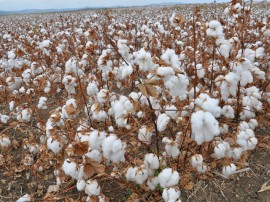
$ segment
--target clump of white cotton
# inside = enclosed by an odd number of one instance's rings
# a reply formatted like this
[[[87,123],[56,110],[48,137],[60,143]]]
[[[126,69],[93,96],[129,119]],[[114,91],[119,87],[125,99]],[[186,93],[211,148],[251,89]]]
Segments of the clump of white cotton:
[[[180,198],[180,192],[179,188],[169,187],[171,188],[165,188],[162,193],[162,198],[163,198],[165,202],[173,202],[178,201],[176,200]]]
[[[144,125],[144,126],[141,127],[138,132],[138,139],[145,144],[148,145],[151,143],[151,138],[153,134],[153,133],[148,127]]]
[[[116,163],[120,161],[124,161],[125,159],[124,155],[125,151],[125,145],[120,141],[122,140],[118,139],[116,135],[112,134],[111,135],[105,138],[102,144],[102,149],[104,157],[109,161]]]
[[[170,168],[165,168],[167,169],[163,169],[158,176],[159,183],[162,188],[166,188],[177,185],[180,179],[180,176],[178,172],[176,171],[174,171]]]
[[[170,119],[171,118],[164,113],[163,113],[159,115],[157,119],[157,127],[158,131],[162,132],[163,131],[166,129],[168,122],[169,124]]]
[[[204,142],[208,142],[212,140],[214,137],[219,135],[220,134],[219,123],[211,113],[202,111],[198,111],[194,113],[193,113],[191,117],[192,138],[192,139],[197,142],[198,145],[200,145]]]
[[[165,136],[162,140],[163,143],[165,143],[165,149],[166,153],[165,154],[171,157],[176,158],[178,155],[179,157],[180,151],[178,147],[178,142],[170,139],[166,137]]]
[[[85,193],[89,195],[90,196],[96,196],[100,195],[101,188],[100,187],[97,181],[95,180],[91,180],[91,179],[87,181],[86,184],[85,189]]]
[[[226,177],[230,177],[228,176],[235,174],[237,169],[235,165],[236,164],[231,163],[230,165],[226,166],[224,166],[222,170],[222,174],[226,176]]]

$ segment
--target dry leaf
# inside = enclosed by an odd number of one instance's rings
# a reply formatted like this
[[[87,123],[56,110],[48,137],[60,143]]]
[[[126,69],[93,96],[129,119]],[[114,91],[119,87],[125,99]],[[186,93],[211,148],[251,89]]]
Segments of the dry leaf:
[[[194,186],[194,183],[191,181],[190,181],[182,187],[186,190],[193,190]]]
[[[268,186],[266,181],[262,186],[260,190],[258,191],[259,193],[262,192],[270,190],[270,186],[269,184]]]
[[[84,165],[84,172],[88,175],[86,176],[91,177],[95,174],[104,173],[105,171],[105,166],[90,158],[86,157],[86,163]]]
[[[140,84],[138,87],[144,96],[149,97],[149,96],[156,97],[158,96],[158,92],[157,91],[153,86],[152,84]]]
[[[80,156],[82,156],[88,152],[88,150],[89,146],[87,141],[83,141],[85,142],[78,142],[74,143],[73,147],[73,151],[75,155]]]
[[[47,190],[47,193],[58,192],[59,190],[59,185],[50,185]]]

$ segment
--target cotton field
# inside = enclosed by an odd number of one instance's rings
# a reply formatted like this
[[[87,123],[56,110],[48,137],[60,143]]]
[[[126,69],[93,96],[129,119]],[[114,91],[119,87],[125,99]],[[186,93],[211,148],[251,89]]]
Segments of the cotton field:
[[[28,178],[40,184],[35,188],[23,188],[20,194],[7,183],[0,188],[10,194],[3,201],[133,201],[163,201],[167,202],[184,201],[181,193],[193,190],[195,181],[217,178],[232,180],[240,173],[249,172],[249,156],[259,143],[257,132],[263,114],[268,113],[270,100],[269,82],[270,48],[270,3],[234,0],[227,4],[189,5],[162,7],[110,9],[59,13],[22,15],[0,16],[0,149],[0,162],[1,178],[14,175]],[[119,188],[118,192],[121,196],[117,198],[115,186]]]

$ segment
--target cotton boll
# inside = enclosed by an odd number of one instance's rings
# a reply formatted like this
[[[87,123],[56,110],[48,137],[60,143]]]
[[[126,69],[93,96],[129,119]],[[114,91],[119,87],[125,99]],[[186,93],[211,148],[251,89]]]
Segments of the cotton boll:
[[[202,165],[203,161],[203,158],[201,154],[196,154],[192,156],[191,161],[192,166],[195,168],[201,165]]]
[[[109,91],[106,89],[101,89],[97,94],[97,101],[100,103],[105,103],[109,98]]]
[[[139,65],[139,69],[143,71],[148,71],[152,70],[152,69],[154,65],[152,61],[151,60],[151,54],[147,52],[143,49],[142,49],[139,51],[134,53],[135,58],[134,63]]]
[[[96,150],[101,151],[102,147],[102,144],[105,139],[107,135],[107,133],[98,131],[99,130],[93,130],[92,132],[88,133],[89,137],[87,139],[90,147],[94,150]]]
[[[250,129],[254,130],[258,125],[258,123],[256,119],[250,119],[248,123]]]
[[[162,61],[163,60],[167,63],[173,66],[174,67],[180,67],[180,64],[178,56],[175,54],[175,50],[169,49],[168,48],[165,53],[164,52],[162,56],[161,57]]]
[[[4,135],[3,135],[1,136],[0,137],[0,145],[3,147],[9,147],[11,144],[11,142],[8,136]]]
[[[39,98],[38,109],[43,109],[44,110],[48,108],[46,105],[47,99],[46,97],[41,97]]]
[[[115,135],[111,134],[111,135],[105,138],[102,144],[102,149],[104,157],[110,161],[116,163],[120,161],[124,161],[125,159],[124,155],[125,149],[125,148],[120,139],[118,139]]]
[[[230,155],[235,161],[239,160],[244,150],[240,147],[239,148],[235,148],[231,150],[231,155]]]
[[[98,92],[99,91],[97,86],[96,82],[90,82],[87,87],[87,95],[90,96],[96,96],[96,95]]]
[[[29,194],[25,194],[25,195],[21,197],[17,200],[15,201],[18,202],[30,202],[32,200],[30,195]]]
[[[211,141],[214,137],[219,135],[220,134],[219,125],[218,121],[216,120],[212,114],[208,112],[198,111],[194,113],[193,113],[191,117],[192,138],[192,139],[197,142],[198,145],[200,145],[204,142],[206,141],[207,142]]]
[[[169,138],[165,137],[162,139],[162,143],[163,141],[166,145],[165,146],[166,153],[167,155],[172,157],[175,158],[180,154],[180,151],[178,147],[178,142],[176,141],[170,140]]]
[[[62,165],[62,170],[63,170],[65,174],[70,176],[74,179],[78,179],[79,175],[79,168],[78,168],[76,163],[69,160],[70,159],[65,159],[64,163]]]
[[[230,165],[226,166],[224,166],[222,170],[222,174],[226,176],[226,177],[230,177],[229,176],[236,173],[236,169],[237,169],[235,165],[236,164],[231,163]]]
[[[62,150],[63,146],[62,143],[61,143],[55,138],[51,137],[49,138],[48,138],[47,142],[47,146],[49,150],[53,151],[56,155],[58,153]]]
[[[234,110],[230,105],[226,105],[222,108],[222,112],[221,110],[222,115],[223,115],[227,118],[232,118],[230,119],[234,118]]]
[[[221,112],[221,108],[218,106],[219,102],[218,99],[214,99],[209,96],[209,95],[202,93],[201,93],[197,99],[196,97],[195,103],[196,105],[201,107],[203,109],[211,113],[216,117],[219,117]]]
[[[155,190],[155,189],[157,186],[159,182],[158,179],[158,177],[152,177],[147,180],[147,185],[151,190]]]
[[[160,67],[158,68],[157,68],[156,72],[158,76],[163,77],[169,77],[174,75],[175,73],[172,67]]]
[[[202,174],[206,172],[208,167],[207,166],[205,163],[201,163],[203,164],[197,166],[196,168],[198,172]]]
[[[25,122],[29,122],[31,121],[32,111],[30,108],[27,108],[23,110],[17,114],[17,120],[20,121]]]
[[[225,134],[228,133],[229,129],[229,126],[226,124],[222,124],[224,125],[220,126],[220,132],[221,134]]]
[[[171,76],[170,76],[165,79],[165,83],[166,89],[167,87],[171,96],[179,96],[184,98],[182,99],[186,99],[186,92],[189,82],[188,78],[185,75],[179,74]]]
[[[151,142],[151,138],[153,134],[146,126],[142,126],[139,130],[138,135],[138,139],[145,144],[149,145]]]
[[[88,180],[86,183],[85,189],[85,193],[89,195],[90,196],[96,196],[100,195],[100,191],[101,189],[96,180]]]
[[[249,124],[245,121],[244,121],[240,122],[240,123],[238,127],[239,130],[241,131],[245,131],[245,130],[250,128]]]
[[[122,79],[124,79],[129,76],[133,73],[133,69],[132,66],[127,66],[123,68],[122,73]]]
[[[164,114],[160,114],[157,119],[157,127],[158,131],[162,132],[166,129],[168,122],[169,124],[170,118],[170,117],[163,113]]]
[[[145,155],[144,164],[146,168],[154,169],[158,169],[159,167],[159,160],[157,156],[158,155],[156,155],[152,153],[149,153]]]
[[[8,120],[9,122],[10,117],[6,115],[1,115],[0,113],[0,120],[3,124],[7,124]]]
[[[85,180],[81,179],[80,178],[77,182],[76,186],[78,191],[81,191],[85,189],[86,185],[86,184]]]
[[[127,170],[126,177],[128,181],[131,181],[141,185],[142,184],[147,180],[148,176],[148,172],[144,165],[143,165],[139,167],[131,167]]]
[[[205,74],[205,70],[202,65],[203,64],[197,64],[196,68],[197,70],[197,74],[198,78],[202,79],[203,77],[204,79]]]
[[[89,151],[89,152],[85,154],[85,156],[94,160],[98,162],[99,163],[101,163],[102,159],[102,157],[101,153],[97,150],[91,150],[93,151]]]
[[[163,188],[165,188],[177,185],[180,179],[179,173],[176,171],[174,171],[170,168],[166,168],[161,171],[161,173],[159,173],[158,178],[160,185]]]
[[[213,156],[218,159],[219,159],[223,158],[227,156],[227,153],[230,149],[230,144],[226,142],[220,142],[222,143],[218,143],[217,145],[214,149],[214,154]]]
[[[170,188],[165,188],[162,193],[162,198],[163,198],[165,202],[176,202],[178,198],[179,200],[180,196],[180,190],[177,188],[172,187]]]

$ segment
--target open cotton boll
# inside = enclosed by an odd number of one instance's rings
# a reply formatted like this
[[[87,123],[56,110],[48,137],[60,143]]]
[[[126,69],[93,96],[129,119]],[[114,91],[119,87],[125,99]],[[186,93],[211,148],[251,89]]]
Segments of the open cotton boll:
[[[70,159],[65,159],[64,163],[62,165],[62,170],[63,170],[65,174],[71,176],[73,179],[77,179],[78,181],[79,177],[79,168],[78,168],[76,163],[69,160]]]
[[[244,121],[240,122],[240,123],[238,127],[239,130],[241,131],[245,131],[245,130],[250,128],[249,124],[245,121]]]
[[[158,155],[156,155],[152,153],[148,153],[147,155],[146,153],[144,160],[144,164],[146,168],[154,169],[158,169],[159,167],[159,160],[157,156]]]
[[[214,20],[212,21],[208,24],[208,28],[209,27],[206,31],[207,36],[213,37],[215,38],[222,37],[223,35],[223,29],[221,23],[218,21]]]
[[[148,126],[142,126],[139,130],[138,135],[138,139],[145,144],[149,145],[151,142],[151,138],[153,134],[154,133],[150,131],[147,127]]]
[[[86,185],[86,184],[85,180],[81,179],[80,178],[77,182],[76,186],[78,191],[81,191],[85,189]]]
[[[229,151],[229,155],[228,156],[232,157],[235,161],[239,160],[244,150],[243,148],[239,147],[235,148],[234,148]]]
[[[161,77],[169,77],[174,75],[175,73],[172,67],[158,67],[156,71],[157,75]]]
[[[228,133],[229,129],[229,126],[226,124],[222,124],[224,125],[220,126],[220,132],[221,134],[225,134]]]
[[[224,78],[226,79],[222,81],[221,86],[220,85],[222,99],[226,102],[231,94],[234,98],[236,95],[238,82],[240,79],[239,75],[235,74],[237,73],[229,72]]]
[[[179,114],[178,110],[177,110],[176,106],[172,105],[168,105],[166,106],[165,107],[165,111],[166,115],[167,115],[171,118],[175,120],[178,118]]]
[[[214,115],[215,117],[219,117],[221,112],[221,108],[217,105],[219,105],[219,100],[217,99],[212,98],[208,95],[204,93],[201,93],[197,99],[196,97],[195,104],[198,106]]]
[[[237,141],[236,141],[239,146],[240,146],[245,150],[253,150],[256,146],[258,142],[257,138],[256,138],[254,133],[253,130],[249,129],[244,130],[246,131],[240,131],[240,132],[237,136]]]
[[[180,154],[180,151],[178,147],[178,142],[176,141],[170,140],[169,138],[165,137],[162,139],[162,143],[163,141],[166,145],[165,146],[166,153],[167,155],[172,157],[175,158]]]
[[[158,131],[162,132],[166,129],[168,122],[169,124],[170,118],[170,117],[163,113],[159,115],[157,119],[157,127]]]
[[[90,136],[87,139],[90,147],[95,150],[101,151],[102,147],[102,144],[105,139],[107,135],[107,133],[105,132],[101,132],[97,130],[93,130],[92,132],[86,133]]]
[[[176,202],[180,197],[180,190],[177,188],[172,187],[170,188],[165,188],[162,193],[162,198],[163,198],[165,202]]]
[[[11,145],[11,141],[10,141],[9,137],[5,136],[7,135],[3,135],[1,136],[0,137],[0,145],[3,147],[9,147]]]
[[[198,167],[198,166],[202,165],[203,161],[203,156],[200,154],[196,154],[192,156],[191,159],[191,163],[194,168]]]
[[[100,195],[101,188],[100,187],[98,184],[99,183],[95,180],[88,180],[86,183],[85,189],[85,193],[89,195],[90,196],[96,196]]]
[[[178,57],[175,52],[175,50],[171,49],[167,49],[166,52],[161,55],[161,59],[165,61],[167,63],[173,66],[174,67],[180,67],[180,62]]]
[[[96,82],[90,82],[87,87],[87,95],[90,96],[96,96],[96,95],[99,91],[97,86],[98,86]]]
[[[148,172],[144,165],[143,165],[139,167],[131,167],[127,170],[126,177],[128,181],[131,181],[141,185],[142,184],[147,180],[148,176]]]
[[[14,51],[8,51],[8,59],[14,60],[15,59],[16,55]]]
[[[104,102],[108,101],[110,93],[109,90],[105,89],[101,89],[97,94],[97,101],[100,103],[106,103]]]
[[[19,121],[26,122],[30,122],[31,120],[32,113],[32,109],[28,108],[24,109],[20,112],[17,114],[17,120]]]
[[[30,202],[32,200],[30,195],[29,194],[25,194],[25,195],[21,197],[17,200],[15,201],[18,202]]]
[[[112,134],[109,136],[105,138],[102,144],[102,148],[103,154],[106,159],[115,163],[119,162],[120,161],[124,161],[125,159],[124,154],[125,150],[125,146],[124,145],[121,141],[122,140],[118,139],[116,135]]]
[[[199,79],[204,78],[205,74],[205,70],[202,65],[203,64],[198,64],[196,65],[197,73],[198,78],[201,78]]]
[[[10,117],[6,115],[1,115],[0,113],[0,120],[3,124],[7,124],[7,123],[10,118]]]
[[[48,108],[46,105],[47,99],[46,97],[41,97],[39,98],[38,109],[44,109],[44,110]]]
[[[158,178],[159,177],[152,177],[148,178],[147,182],[147,186],[152,190],[156,190],[155,189],[159,183]]]
[[[56,154],[60,152],[61,151],[63,147],[62,143],[59,142],[56,138],[50,137],[49,137],[47,141],[47,145],[48,149],[52,151]]]
[[[97,150],[91,150],[93,151],[89,151],[89,152],[85,154],[85,156],[94,160],[98,162],[99,163],[101,163],[102,159],[102,154]]]
[[[228,152],[230,149],[230,145],[229,143],[224,141],[224,142],[219,143],[215,146],[214,151],[214,152],[213,156],[218,159],[220,159],[226,157]]]
[[[198,172],[202,174],[206,172],[208,168],[206,164],[205,163],[201,163],[203,164],[197,166],[196,168]]]
[[[159,173],[158,178],[160,185],[163,188],[165,188],[177,185],[180,179],[180,176],[178,172],[177,171],[173,171],[171,168],[168,168],[164,169]]]
[[[208,142],[212,140],[214,137],[220,135],[219,124],[218,122],[212,114],[208,112],[198,111],[194,113],[193,113],[191,117],[192,138],[192,139],[197,142],[198,145],[200,145],[204,142]]]
[[[236,164],[231,163],[230,165],[226,166],[224,166],[222,170],[222,174],[228,177],[233,174],[235,174],[237,169],[235,165]]]
[[[165,79],[165,85],[169,90],[170,95],[173,96],[180,96],[180,98],[181,100],[186,99],[186,92],[189,82],[188,78],[185,75],[179,74],[168,77],[168,78]]]
[[[133,68],[130,64],[129,66],[125,66],[122,70],[122,79],[124,79],[129,76],[133,73]]]
[[[142,48],[142,49],[137,52],[133,53],[135,57],[134,63],[139,65],[139,69],[143,71],[148,71],[153,70],[151,69],[155,66],[154,65],[151,58],[151,54],[147,52]]]
[[[227,118],[234,118],[234,109],[229,105],[225,105],[222,109],[221,114],[222,112],[222,116],[223,115]]]
[[[257,125],[258,127],[258,123],[256,119],[250,119],[248,123],[248,124],[251,130],[252,128],[252,130],[256,129]]]

